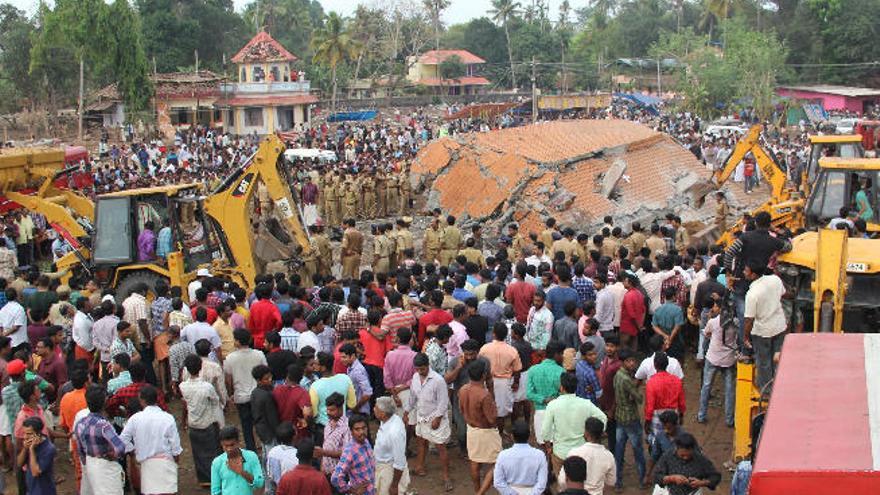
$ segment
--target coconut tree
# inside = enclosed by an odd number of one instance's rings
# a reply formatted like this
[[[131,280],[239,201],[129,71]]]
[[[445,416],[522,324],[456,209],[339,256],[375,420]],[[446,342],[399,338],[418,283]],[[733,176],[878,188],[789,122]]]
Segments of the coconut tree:
[[[355,59],[360,49],[359,43],[352,38],[348,30],[344,19],[332,11],[326,18],[323,26],[314,32],[311,42],[311,48],[314,53],[313,62],[330,68],[331,72],[332,86],[331,112],[335,112],[337,93],[337,66],[341,63]]]
[[[442,13],[451,4],[450,0],[423,0],[423,6],[427,9],[432,25],[434,33],[434,49],[439,51],[440,45],[440,33],[442,25],[440,17]]]
[[[503,26],[505,34],[511,73],[511,88],[516,89],[516,81],[514,64],[513,60],[509,26],[512,19],[519,13],[520,3],[513,0],[492,0],[493,7],[489,12],[495,22]]]

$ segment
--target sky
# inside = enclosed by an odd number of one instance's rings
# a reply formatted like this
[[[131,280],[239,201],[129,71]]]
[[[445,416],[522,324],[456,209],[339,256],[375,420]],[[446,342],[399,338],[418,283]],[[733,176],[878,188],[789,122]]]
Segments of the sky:
[[[449,8],[444,12],[443,19],[446,25],[465,22],[471,19],[484,16],[491,7],[491,0],[452,0]],[[383,0],[319,0],[324,7],[325,11],[336,11],[343,15],[351,15],[359,4],[378,5]],[[0,0],[0,2],[8,2],[31,14],[35,12],[39,0]],[[550,19],[556,19],[559,5],[563,0],[547,0],[550,7]],[[569,0],[573,10],[585,5],[588,0]],[[234,0],[236,9],[240,10],[252,0]],[[521,0],[520,4],[526,4],[532,0]],[[409,0],[421,5],[420,0]]]

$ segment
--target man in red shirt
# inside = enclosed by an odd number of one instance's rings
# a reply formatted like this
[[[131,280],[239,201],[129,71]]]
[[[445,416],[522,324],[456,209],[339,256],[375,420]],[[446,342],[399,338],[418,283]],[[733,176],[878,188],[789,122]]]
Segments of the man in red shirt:
[[[419,319],[418,338],[418,348],[421,349],[425,340],[428,327],[432,325],[440,325],[447,324],[453,320],[452,315],[447,311],[442,309],[444,295],[442,291],[433,290],[430,295],[432,305],[432,309]]]
[[[271,301],[272,287],[267,284],[259,284],[255,290],[255,294],[258,300],[251,305],[248,323],[248,329],[254,340],[253,346],[257,349],[262,349],[264,344],[264,338],[267,331],[280,330],[281,326],[281,316],[278,307]]]
[[[637,350],[637,336],[644,323],[646,310],[645,299],[643,294],[639,289],[639,279],[634,273],[627,271],[622,274],[623,278],[623,285],[627,290],[622,301],[621,308],[620,332],[621,345],[635,351]]]
[[[678,412],[679,418],[683,418],[686,411],[685,397],[682,380],[666,371],[669,361],[666,353],[659,351],[654,354],[654,365],[657,373],[650,378],[646,384],[645,417],[645,430],[646,434],[655,436],[663,431],[662,423],[658,417],[665,411],[672,410]]]
[[[199,307],[204,307],[207,312],[207,323],[212,325],[218,317],[217,311],[207,303],[209,292],[208,288],[202,287],[196,290],[196,302],[191,308],[191,312],[193,320],[196,320],[196,312]]]
[[[393,341],[395,337],[381,328],[380,324],[383,318],[383,311],[376,309],[369,309],[367,318],[370,328],[359,330],[359,339],[363,346],[364,356],[362,363],[367,371],[374,398],[385,394],[383,378],[383,372],[386,354],[394,347]]]
[[[329,482],[323,474],[312,466],[314,451],[314,442],[307,438],[299,442],[296,446],[299,464],[291,470],[286,472],[281,478],[276,491],[276,495],[331,495],[331,490]]]
[[[284,383],[275,386],[272,392],[277,408],[279,422],[289,421],[295,428],[295,438],[302,439],[309,437],[310,433],[308,427],[307,419],[312,416],[310,395],[308,391],[299,385],[302,379],[304,371],[302,365],[295,363],[287,367],[287,375]]]
[[[516,279],[507,287],[505,294],[505,300],[513,306],[517,321],[524,324],[527,322],[529,311],[532,305],[534,295],[537,287],[533,284],[525,281],[528,265],[523,261],[516,263],[515,272]]]

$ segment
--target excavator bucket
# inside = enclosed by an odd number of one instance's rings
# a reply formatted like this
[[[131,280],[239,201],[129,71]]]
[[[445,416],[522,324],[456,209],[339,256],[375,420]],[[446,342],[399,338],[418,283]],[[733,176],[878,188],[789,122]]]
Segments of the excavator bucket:
[[[63,170],[65,154],[64,150],[60,148],[13,148],[0,150],[0,185],[5,190],[17,190],[32,187],[46,178],[52,178],[59,172]]]

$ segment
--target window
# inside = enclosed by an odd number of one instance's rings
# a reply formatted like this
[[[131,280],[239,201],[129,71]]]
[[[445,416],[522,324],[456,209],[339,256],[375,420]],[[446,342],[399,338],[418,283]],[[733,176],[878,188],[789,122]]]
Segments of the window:
[[[171,124],[176,126],[181,125],[186,125],[191,123],[190,121],[191,109],[184,107],[172,107],[169,112],[169,116],[171,121]]]
[[[259,107],[255,107],[251,108],[245,108],[244,113],[244,125],[247,127],[261,127],[264,125],[263,120],[263,109]]]
[[[270,78],[271,81],[276,82],[281,82],[280,73],[278,66],[272,66],[270,73],[271,77]]]
[[[247,82],[247,71],[245,67],[242,67],[240,73],[240,82]]]
[[[98,201],[96,212],[96,232],[93,258],[96,264],[114,264],[132,261],[132,241],[133,237],[131,220],[130,197],[120,197],[118,198],[105,198]]]
[[[261,82],[265,80],[265,74],[264,70],[260,67],[256,66],[258,67],[254,67],[253,72],[253,81],[256,82]]]

